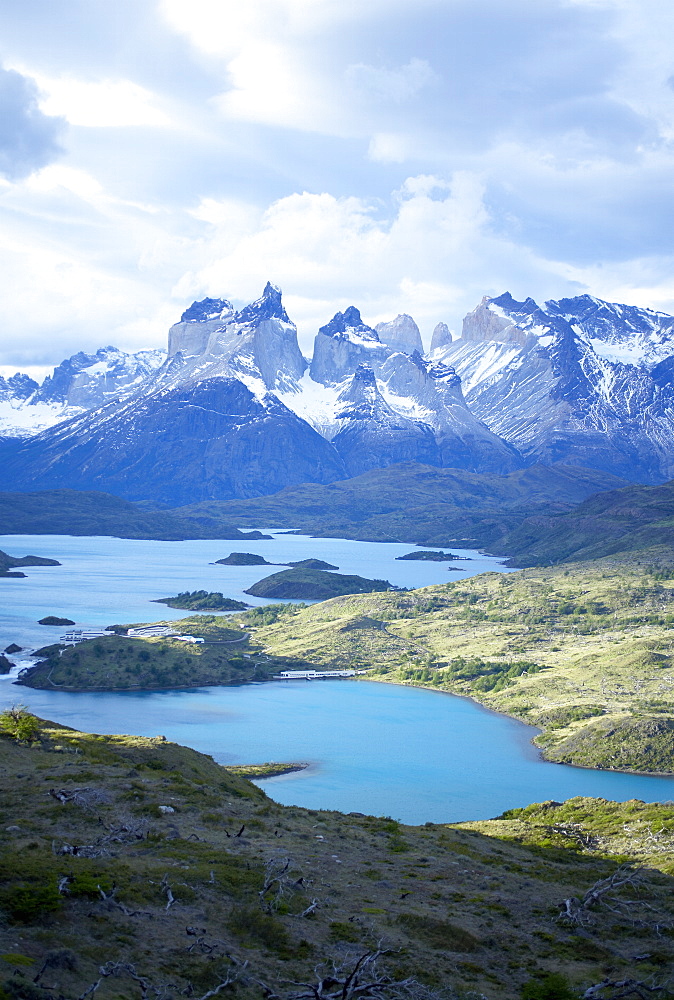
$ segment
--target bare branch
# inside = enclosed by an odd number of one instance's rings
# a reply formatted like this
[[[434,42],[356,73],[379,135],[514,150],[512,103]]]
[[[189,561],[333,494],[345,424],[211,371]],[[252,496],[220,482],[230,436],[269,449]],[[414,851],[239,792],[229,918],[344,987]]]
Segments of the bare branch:
[[[233,984],[242,978],[244,972],[247,967],[248,963],[247,961],[238,968],[232,968],[228,973],[225,979],[214,988],[202,996],[197,1000],[208,1000],[218,994],[227,987]]]
[[[643,884],[645,869],[641,868],[634,869],[629,863],[621,866],[609,876],[594,883],[587,891],[581,900],[576,897],[570,897],[562,902],[560,917],[578,925],[591,922],[590,909],[602,904],[613,912],[623,911],[629,906],[631,901],[621,900],[617,898],[615,894],[626,887],[638,887]]]
[[[88,787],[74,789],[70,791],[62,789],[49,788],[49,794],[62,804],[70,803],[88,811],[92,810],[96,805],[111,803],[111,796],[107,791]]]
[[[388,952],[379,948],[375,951],[366,952],[352,960],[349,967],[339,965],[333,960],[329,969],[325,965],[315,968],[316,982],[285,982],[286,986],[296,988],[282,994],[274,993],[266,984],[259,982],[268,1000],[441,1000],[442,994],[432,990],[412,978],[397,981],[378,970],[379,960]],[[474,1000],[486,1000],[478,995],[474,995]]]
[[[262,889],[258,893],[260,904],[270,912],[277,908],[284,894],[289,887],[290,880],[287,876],[290,865],[290,858],[270,858],[265,865],[265,876]]]
[[[654,994],[666,992],[666,987],[661,985],[649,985],[645,982],[629,979],[618,981],[607,979],[590,987],[583,995],[583,1000],[621,1000],[629,998],[637,998],[637,1000],[649,1000]],[[612,991],[607,994],[607,990]]]

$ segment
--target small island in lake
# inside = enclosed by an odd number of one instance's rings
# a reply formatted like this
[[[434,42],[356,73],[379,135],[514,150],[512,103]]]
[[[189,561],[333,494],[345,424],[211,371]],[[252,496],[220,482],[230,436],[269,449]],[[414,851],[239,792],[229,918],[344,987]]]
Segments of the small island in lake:
[[[273,565],[266,560],[263,556],[257,554],[240,552],[232,552],[229,556],[215,561],[214,565],[230,565],[237,566],[260,565]]]
[[[67,618],[50,615],[43,618],[38,621],[38,624],[49,626],[71,626],[76,623],[72,620]]]
[[[301,568],[313,570],[337,570],[339,567],[319,559],[311,558],[299,561],[278,563],[270,563],[261,555],[251,553],[233,552],[228,556],[215,561],[214,565],[250,566],[265,565],[269,566],[274,565],[281,565],[301,569]]]
[[[246,603],[225,597],[219,592],[208,593],[204,589],[192,592],[184,592],[172,597],[161,599],[155,599],[152,603],[161,603],[175,609],[184,610],[213,611],[240,611],[250,607]]]
[[[27,575],[21,572],[11,572],[18,567],[41,566],[60,566],[61,563],[53,559],[28,555],[24,557],[12,557],[0,549],[0,577],[6,577],[21,578]]]
[[[280,599],[300,599],[323,600],[342,595],[369,593],[375,591],[387,591],[393,588],[387,580],[373,580],[354,575],[349,575],[304,568],[295,568],[276,573],[257,582],[244,592],[253,596]]]
[[[307,763],[300,762],[296,763],[288,763],[266,762],[268,763],[243,765],[223,765],[224,769],[229,773],[252,781],[279,776],[303,770],[311,766]]]
[[[396,557],[396,561],[432,561],[436,562],[451,561],[470,561],[469,557],[460,556],[451,552],[447,552],[436,550],[422,550],[408,553],[402,556]]]
[[[302,568],[314,570],[338,570],[339,567],[322,560],[313,558],[303,560],[294,562],[289,562],[284,564],[298,569]]]

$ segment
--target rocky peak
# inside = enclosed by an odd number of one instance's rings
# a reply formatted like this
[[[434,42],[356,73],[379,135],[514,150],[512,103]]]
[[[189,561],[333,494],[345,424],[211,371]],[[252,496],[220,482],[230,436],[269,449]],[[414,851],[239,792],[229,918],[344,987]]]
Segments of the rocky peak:
[[[428,364],[426,370],[431,379],[437,382],[442,382],[449,386],[460,386],[461,380],[454,367],[441,362],[433,364]]]
[[[530,301],[536,309],[536,303],[529,299],[524,303],[516,303],[508,292],[495,300],[485,296],[478,306],[463,319],[462,340],[467,341],[479,342],[486,341],[494,341],[502,343],[516,343],[522,345],[526,342],[526,335],[513,321],[510,317],[509,304],[525,307]]]
[[[233,310],[233,306],[229,301],[222,299],[206,298],[200,301],[196,301],[182,314],[180,323],[201,323],[221,319],[232,314]]]
[[[319,333],[330,337],[354,335],[361,339],[379,342],[379,338],[377,332],[363,322],[359,311],[355,306],[350,306],[343,312],[337,312],[329,322],[319,329]]]
[[[431,343],[431,352],[437,349],[452,343],[452,334],[447,324],[443,322],[439,322],[436,326],[433,331]]]
[[[39,384],[29,376],[23,373],[18,372],[6,379],[0,375],[0,399],[5,399],[26,400],[39,388]]]
[[[381,364],[391,353],[391,349],[380,342],[377,332],[363,322],[358,309],[350,305],[343,313],[338,311],[327,324],[319,329],[315,342],[310,374],[313,380],[326,385],[339,383],[351,376],[362,362],[371,366]]]
[[[371,406],[375,404],[377,397],[383,401],[377,385],[375,373],[369,365],[361,363],[356,369],[351,379],[340,393],[338,398],[339,402],[362,404],[366,403]],[[345,416],[343,412],[337,414],[338,418]]]
[[[262,322],[263,320],[276,318],[284,322],[291,323],[282,302],[282,290],[268,281],[261,297],[248,305],[236,314],[236,321],[241,324]]]
[[[395,319],[377,324],[375,328],[380,341],[396,351],[411,354],[415,351],[423,353],[423,344],[418,326],[412,317],[407,314],[399,314]]]

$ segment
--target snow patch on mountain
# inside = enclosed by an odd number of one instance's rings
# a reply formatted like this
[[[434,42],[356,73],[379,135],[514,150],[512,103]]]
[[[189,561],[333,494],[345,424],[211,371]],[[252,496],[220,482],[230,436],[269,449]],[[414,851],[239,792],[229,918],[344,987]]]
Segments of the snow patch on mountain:
[[[72,417],[101,406],[109,400],[129,395],[139,389],[147,379],[161,367],[166,358],[166,352],[159,350],[147,350],[129,354],[113,347],[100,348],[95,354],[79,353],[64,361],[39,385],[27,376],[19,373],[0,383],[0,437],[22,438],[29,437]]]
[[[657,481],[674,476],[674,316],[603,301],[591,296],[548,301],[541,308],[531,297],[519,303],[507,293],[495,299],[485,299],[464,319],[463,338],[435,351],[433,355],[456,367],[463,380],[468,406],[495,432],[516,446],[529,461],[572,462],[610,471],[638,481]]]
[[[283,403],[297,415],[306,421],[324,437],[330,441],[339,429],[336,419],[339,395],[345,383],[334,385],[326,385],[313,381],[308,369],[294,386],[276,393]]]

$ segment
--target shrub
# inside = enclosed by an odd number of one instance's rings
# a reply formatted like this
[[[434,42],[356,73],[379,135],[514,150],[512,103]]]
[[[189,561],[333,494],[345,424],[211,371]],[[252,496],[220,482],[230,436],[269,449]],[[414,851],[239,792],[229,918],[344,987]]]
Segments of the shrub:
[[[61,908],[62,902],[55,881],[51,884],[42,887],[36,886],[19,885],[6,889],[0,896],[0,905],[12,922],[21,923],[29,923],[41,917],[46,913],[53,912]]]
[[[397,920],[405,929],[408,933],[424,941],[430,948],[455,952],[472,952],[480,945],[478,939],[468,931],[447,921],[416,914],[406,913],[398,916]]]
[[[229,928],[235,936],[248,941],[258,943],[271,950],[281,953],[289,952],[291,943],[286,930],[282,923],[278,919],[265,914],[254,908],[239,907],[233,911],[228,924]]]
[[[0,728],[11,736],[20,741],[32,742],[38,738],[39,728],[39,720],[27,710],[26,705],[16,704],[0,714]]]
[[[558,973],[550,973],[540,979],[530,979],[522,988],[521,995],[523,1000],[577,1000],[577,993],[573,991],[566,977]]]

